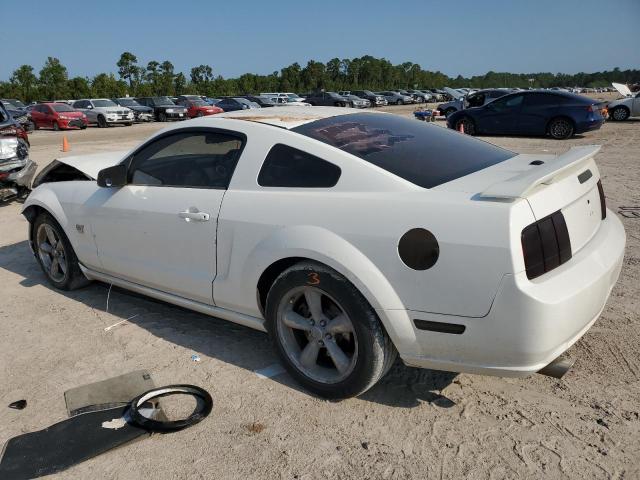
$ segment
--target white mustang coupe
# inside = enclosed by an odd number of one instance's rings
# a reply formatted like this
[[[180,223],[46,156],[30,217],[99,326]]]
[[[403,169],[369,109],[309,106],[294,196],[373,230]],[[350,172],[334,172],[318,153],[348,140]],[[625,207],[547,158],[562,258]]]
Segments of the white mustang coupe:
[[[445,370],[521,377],[550,367],[597,320],[618,277],[624,253],[625,233],[620,221],[607,209],[595,157],[599,146],[577,147],[560,156],[516,154],[460,133],[393,114],[357,112],[339,108],[311,107],[307,109],[285,107],[223,114],[184,122],[164,129],[133,150],[59,159],[41,171],[24,206],[32,249],[50,283],[60,289],[73,289],[95,279],[269,333],[284,366],[307,389],[325,397],[342,398],[364,393],[386,373],[398,354],[407,365]]]

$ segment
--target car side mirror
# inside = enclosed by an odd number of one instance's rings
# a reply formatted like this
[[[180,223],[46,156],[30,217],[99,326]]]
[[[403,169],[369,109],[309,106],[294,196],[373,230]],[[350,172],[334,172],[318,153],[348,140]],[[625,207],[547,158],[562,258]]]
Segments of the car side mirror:
[[[127,166],[123,164],[119,164],[114,166],[103,169],[98,173],[97,181],[98,187],[111,188],[116,188],[121,187],[127,184]]]
[[[87,107],[85,108],[89,109],[93,109],[93,106],[91,105],[87,105]]]

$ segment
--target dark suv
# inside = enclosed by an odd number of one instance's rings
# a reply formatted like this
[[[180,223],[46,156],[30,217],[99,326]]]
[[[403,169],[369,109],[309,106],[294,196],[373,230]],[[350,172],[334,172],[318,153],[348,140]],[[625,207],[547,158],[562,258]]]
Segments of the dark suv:
[[[313,106],[334,106],[343,107],[352,106],[352,103],[346,98],[342,96],[335,92],[316,92],[307,95],[303,95],[305,102]]]
[[[139,97],[134,99],[140,104],[152,108],[154,113],[154,118],[158,121],[164,122],[170,120],[183,120],[187,118],[187,107],[176,105],[168,96],[159,96],[157,97]]]

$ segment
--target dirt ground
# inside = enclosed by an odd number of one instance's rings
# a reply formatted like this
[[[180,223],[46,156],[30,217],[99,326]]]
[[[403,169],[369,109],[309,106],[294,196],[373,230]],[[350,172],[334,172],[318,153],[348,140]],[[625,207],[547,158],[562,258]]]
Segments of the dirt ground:
[[[398,363],[378,385],[359,398],[338,402],[327,402],[302,391],[285,372],[266,379],[255,372],[278,363],[264,334],[115,289],[111,290],[107,309],[108,287],[98,283],[72,293],[50,289],[27,246],[26,224],[17,201],[0,207],[0,444],[16,435],[41,429],[66,418],[63,393],[68,389],[143,368],[151,371],[157,385],[191,382],[208,390],[214,398],[213,412],[205,421],[181,432],[155,436],[106,453],[59,474],[54,478],[161,479],[257,478],[261,479],[470,478],[475,479],[534,478],[632,479],[640,477],[640,219],[621,218],[627,231],[627,251],[621,277],[599,321],[568,353],[577,363],[562,381],[537,375],[524,379],[508,379],[414,369]],[[564,142],[543,138],[491,137],[486,140],[522,153],[561,153],[573,145],[603,144],[598,158],[609,207],[616,215],[621,206],[640,206],[640,119],[619,123],[607,123],[599,130]],[[153,124],[67,132],[73,155],[132,147],[163,125]],[[63,132],[41,131],[33,133],[31,155],[42,167],[60,154]],[[6,408],[10,402],[25,398],[29,405],[22,411]],[[392,111],[410,116],[413,107],[388,107]],[[106,332],[107,327],[129,318]]]

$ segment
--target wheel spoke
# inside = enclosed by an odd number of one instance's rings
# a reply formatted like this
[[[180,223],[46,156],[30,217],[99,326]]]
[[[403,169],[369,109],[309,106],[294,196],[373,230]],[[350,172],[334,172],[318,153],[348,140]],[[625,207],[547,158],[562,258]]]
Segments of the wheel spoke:
[[[346,333],[353,332],[353,327],[347,316],[343,314],[340,314],[329,322],[327,329],[331,334]]]
[[[49,255],[53,252],[53,248],[48,243],[44,243],[44,242],[39,245],[40,252],[41,251],[46,254]]]
[[[58,257],[57,261],[61,272],[62,272],[63,275],[65,275],[67,270],[66,261],[63,257]]]
[[[57,243],[56,237],[54,232],[53,229],[48,225],[46,224],[44,225],[47,238],[49,242],[52,247],[56,247]]]
[[[288,310],[282,317],[284,324],[291,328],[306,331],[312,330],[311,329],[310,319],[305,318],[292,310]]]
[[[51,276],[57,276],[58,272],[59,263],[57,258],[54,258],[49,268],[49,273],[50,271]]]
[[[307,288],[304,293],[305,299],[310,312],[313,319],[318,322],[324,317],[322,312],[321,299],[321,293],[315,289]]]
[[[329,354],[334,364],[339,372],[342,373],[346,371],[349,367],[350,361],[349,357],[344,353],[340,347],[333,338],[325,341],[325,345]]]
[[[312,340],[305,347],[301,352],[299,360],[302,366],[306,368],[311,369],[315,368],[318,354],[320,347],[317,342]]]

